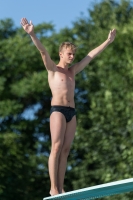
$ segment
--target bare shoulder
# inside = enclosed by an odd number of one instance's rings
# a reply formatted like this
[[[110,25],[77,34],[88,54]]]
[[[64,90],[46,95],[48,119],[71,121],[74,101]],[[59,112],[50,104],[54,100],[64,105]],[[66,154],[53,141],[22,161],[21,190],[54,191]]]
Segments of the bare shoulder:
[[[60,67],[57,65],[52,61],[51,66],[50,65],[48,70],[47,70],[49,75],[55,75],[53,74],[58,73],[60,76],[60,74],[64,74],[64,69],[63,71],[62,67]]]
[[[76,75],[76,71],[78,64],[79,63],[76,63],[72,65],[69,69],[73,74],[74,72],[74,75]]]
[[[71,66],[73,67],[71,67],[75,74],[75,75],[82,71],[89,63],[91,61],[91,57],[88,55],[84,57],[81,61],[76,63],[73,65]]]
[[[47,52],[43,53],[45,52],[40,52],[42,57],[43,62],[47,71],[51,72],[55,72],[56,70],[56,64],[55,63],[51,58]]]

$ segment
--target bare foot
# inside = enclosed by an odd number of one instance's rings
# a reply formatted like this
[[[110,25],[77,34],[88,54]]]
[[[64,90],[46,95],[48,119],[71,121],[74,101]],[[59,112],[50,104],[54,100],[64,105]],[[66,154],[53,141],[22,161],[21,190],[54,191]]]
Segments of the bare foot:
[[[54,196],[59,194],[58,190],[54,189],[53,190],[51,189],[49,193],[50,193],[51,196]]]
[[[62,189],[62,193],[65,193],[64,189]]]

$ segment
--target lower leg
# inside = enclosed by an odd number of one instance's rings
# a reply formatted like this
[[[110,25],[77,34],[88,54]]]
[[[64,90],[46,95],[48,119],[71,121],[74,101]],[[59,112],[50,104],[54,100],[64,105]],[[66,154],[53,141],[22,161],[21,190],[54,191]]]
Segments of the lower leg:
[[[49,159],[49,172],[51,183],[50,195],[52,196],[58,194],[59,194],[57,179],[58,164],[58,158],[52,153],[51,152]]]
[[[65,174],[67,165],[67,156],[69,155],[64,155],[63,153],[60,157],[59,163],[58,174],[58,188],[60,193],[65,193],[64,188],[63,187]]]

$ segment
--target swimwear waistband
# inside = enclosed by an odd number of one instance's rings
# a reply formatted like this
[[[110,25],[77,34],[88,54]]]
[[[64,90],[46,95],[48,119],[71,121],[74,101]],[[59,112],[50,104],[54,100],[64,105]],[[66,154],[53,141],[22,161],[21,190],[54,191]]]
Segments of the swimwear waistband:
[[[68,106],[56,105],[51,105],[51,107],[62,108],[60,107],[64,108],[68,108],[76,110],[75,109],[75,108]]]

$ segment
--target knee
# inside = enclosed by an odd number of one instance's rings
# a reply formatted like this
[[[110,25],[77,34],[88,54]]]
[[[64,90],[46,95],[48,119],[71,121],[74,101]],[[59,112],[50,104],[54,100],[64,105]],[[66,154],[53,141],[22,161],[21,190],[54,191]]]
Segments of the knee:
[[[65,146],[63,147],[61,152],[62,156],[67,157],[68,157],[70,151],[70,147],[69,146]]]
[[[51,153],[55,155],[56,155],[60,154],[62,146],[62,144],[60,143],[56,143],[52,145]]]

